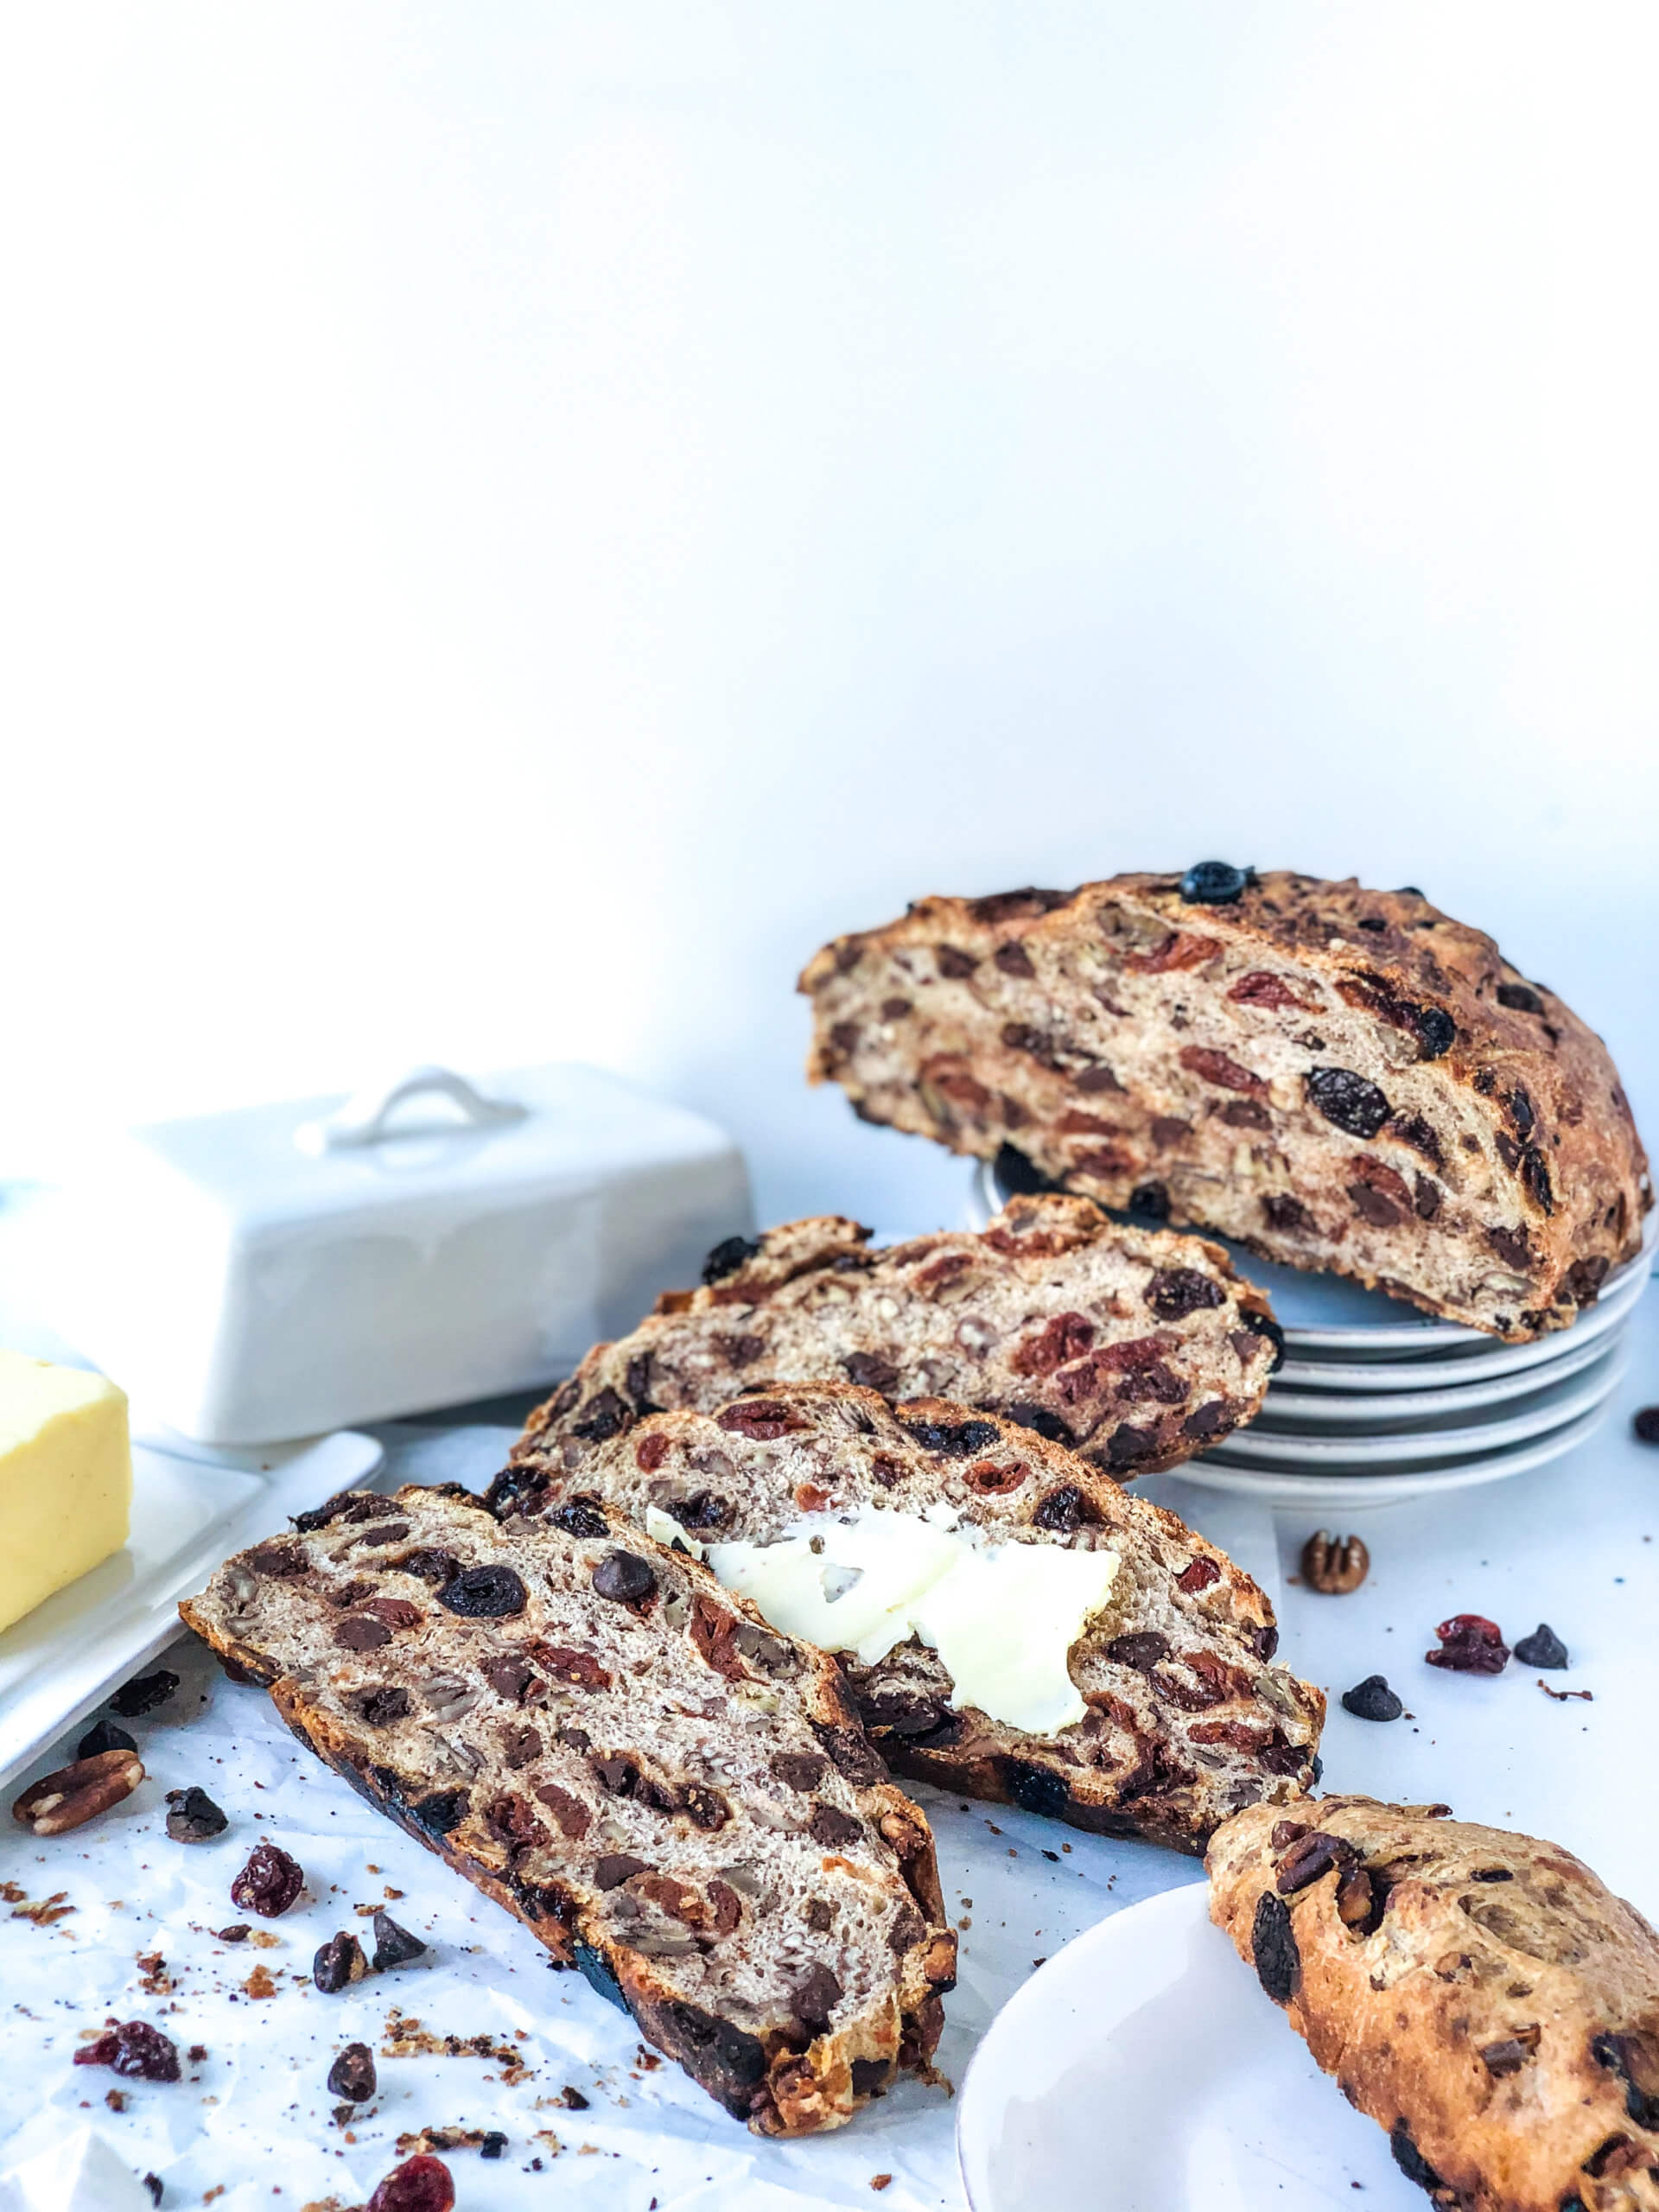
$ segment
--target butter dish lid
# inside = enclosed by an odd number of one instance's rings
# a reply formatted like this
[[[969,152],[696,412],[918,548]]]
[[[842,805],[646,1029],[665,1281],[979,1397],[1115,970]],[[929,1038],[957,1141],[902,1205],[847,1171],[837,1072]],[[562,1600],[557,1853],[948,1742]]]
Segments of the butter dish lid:
[[[646,1162],[695,1161],[731,1150],[731,1139],[703,1116],[648,1096],[612,1074],[579,1064],[556,1064],[505,1071],[474,1083],[444,1067],[422,1066],[352,1094],[264,1104],[136,1128],[120,1144],[127,1168],[136,1148],[237,1221],[311,1217],[395,1208],[416,1195],[498,1196],[517,1185],[584,1189]],[[118,1166],[118,1156],[106,1154],[92,1172]]]

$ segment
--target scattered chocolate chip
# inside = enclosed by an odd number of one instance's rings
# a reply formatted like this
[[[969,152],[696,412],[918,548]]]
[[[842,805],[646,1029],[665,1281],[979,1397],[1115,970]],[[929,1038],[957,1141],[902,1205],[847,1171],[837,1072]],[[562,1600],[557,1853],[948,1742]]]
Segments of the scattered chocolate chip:
[[[1659,1446],[1659,1406],[1650,1406],[1638,1410],[1633,1417],[1632,1428],[1637,1440],[1649,1446]]]
[[[341,1930],[320,1947],[314,1955],[313,1979],[315,1986],[322,1993],[338,1993],[348,1986],[365,1977],[369,1967],[359,1940],[351,1933]],[[336,2094],[348,2094],[337,2089]]]
[[[1300,1957],[1293,1929],[1290,1909],[1282,1897],[1268,1890],[1258,1899],[1252,1929],[1252,1956],[1262,1987],[1274,2002],[1285,2005],[1300,1988],[1301,1976]]]
[[[1154,1220],[1167,1221],[1171,1210],[1171,1201],[1166,1184],[1159,1180],[1150,1180],[1136,1185],[1131,1191],[1128,1202],[1130,1210]]]
[[[112,1710],[124,1718],[135,1717],[152,1711],[168,1700],[180,1685],[181,1677],[169,1670],[162,1669],[129,1681],[115,1693],[110,1701]]]
[[[1478,2055],[1492,2076],[1501,2078],[1516,2073],[1535,2054],[1541,2037],[1541,2027],[1533,2025],[1513,2036],[1479,2048]]]
[[[1167,1638],[1156,1630],[1122,1635],[1113,1639],[1108,1646],[1106,1656],[1111,1662],[1126,1666],[1143,1674],[1149,1674],[1154,1667],[1169,1656],[1170,1647]]]
[[[409,1963],[426,1955],[430,1947],[425,1941],[397,1923],[382,1910],[377,1910],[372,1918],[375,1942],[373,1962],[376,1971],[384,1972]]]
[[[149,2194],[153,2206],[159,2207],[162,2202],[164,2189],[161,2177],[153,2172],[146,2172],[142,2177],[142,2184]]]
[[[216,1931],[218,1940],[228,1943],[239,1943],[247,1940],[251,1933],[251,1927],[246,1923],[234,1923]]]
[[[1441,1640],[1441,1649],[1424,1654],[1428,1664],[1449,1670],[1494,1675],[1501,1672],[1509,1661],[1510,1652],[1497,1625],[1483,1617],[1460,1613],[1439,1624],[1435,1631]]]
[[[747,1240],[737,1235],[723,1239],[710,1250],[702,1268],[702,1280],[705,1285],[711,1286],[734,1273],[760,1251],[760,1240]]]
[[[162,2082],[178,2082],[181,2075],[177,2047],[168,2036],[145,2022],[135,2020],[118,2024],[74,2051],[73,2063],[77,2065],[106,2067],[122,2077]]]
[[[1551,1670],[1567,1669],[1569,1662],[1567,1649],[1548,1624],[1541,1623],[1532,1634],[1519,1640],[1513,1649],[1513,1656],[1525,1666]]]
[[[1236,903],[1247,887],[1255,880],[1254,868],[1241,868],[1219,861],[1205,861],[1190,867],[1180,880],[1180,895],[1184,902],[1214,906]]]
[[[1303,1547],[1300,1561],[1302,1576],[1308,1586],[1324,1594],[1348,1594],[1359,1588],[1367,1576],[1370,1562],[1368,1548],[1357,1535],[1338,1539],[1322,1529],[1311,1535]]]
[[[592,1572],[592,1586],[598,1595],[618,1602],[633,1604],[648,1597],[656,1589],[656,1576],[647,1560],[630,1552],[618,1549],[608,1552]]]
[[[100,1719],[79,1742],[76,1753],[77,1760],[94,1757],[112,1750],[135,1752],[137,1748],[135,1739],[124,1731],[116,1726],[105,1715]]]
[[[264,1917],[277,1917],[290,1908],[303,1888],[304,1872],[292,1855],[269,1840],[255,1846],[245,1866],[231,1884],[232,1902]]]
[[[565,2108],[580,2111],[590,2109],[590,2100],[582,2092],[572,2085],[565,2084],[562,2091],[558,2101]]]
[[[1339,1067],[1322,1067],[1311,1070],[1305,1079],[1308,1099],[1325,1118],[1351,1135],[1364,1139],[1375,1137],[1392,1112],[1389,1101],[1378,1087],[1352,1071]]]
[[[1392,1690],[1384,1676],[1379,1674],[1369,1676],[1343,1694],[1340,1701],[1344,1710],[1363,1719],[1376,1722],[1390,1722],[1401,1717],[1404,1708],[1402,1699]]]
[[[207,1840],[224,1832],[228,1824],[226,1814],[199,1787],[192,1786],[166,1792],[166,1801],[169,1808],[165,1824],[168,1835],[175,1840],[193,1844]]]
[[[368,2044],[359,2042],[347,2044],[336,2056],[327,2076],[326,2086],[331,2094],[352,2103],[363,2103],[375,2096],[378,2084],[373,2055]]]
[[[1509,1009],[1541,1015],[1546,1011],[1539,992],[1529,984],[1505,982],[1498,986],[1496,995],[1499,1003]]]
[[[504,2132],[493,2130],[484,2133],[478,2145],[480,2159],[497,2160],[504,2157],[509,2139]]]

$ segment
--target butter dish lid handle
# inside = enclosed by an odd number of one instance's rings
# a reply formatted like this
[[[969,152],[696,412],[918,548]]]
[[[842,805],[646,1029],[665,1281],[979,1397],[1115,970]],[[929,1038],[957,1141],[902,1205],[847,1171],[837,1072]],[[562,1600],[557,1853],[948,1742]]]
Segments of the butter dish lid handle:
[[[487,1097],[459,1073],[438,1065],[425,1065],[411,1070],[388,1084],[373,1086],[356,1093],[332,1115],[304,1124],[296,1132],[295,1142],[302,1150],[312,1154],[372,1146],[400,1134],[391,1121],[400,1107],[413,1098],[433,1095],[447,1096],[465,1116],[456,1128],[497,1126],[524,1120],[530,1109],[515,1102]]]

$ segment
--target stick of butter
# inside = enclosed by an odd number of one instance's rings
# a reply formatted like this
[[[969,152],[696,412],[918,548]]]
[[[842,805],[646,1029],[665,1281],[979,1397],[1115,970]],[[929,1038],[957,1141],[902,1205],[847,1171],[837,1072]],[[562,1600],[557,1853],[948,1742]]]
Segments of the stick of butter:
[[[96,1373],[60,1366],[17,1352],[0,1349],[0,1631],[16,1622],[51,1595],[118,1551],[128,1540],[132,1480],[125,1393]]]
[[[774,1626],[831,1650],[850,1650],[868,1667],[913,1634],[934,1649],[953,1678],[952,1707],[974,1706],[994,1720],[1036,1734],[1053,1733],[1084,1719],[1087,1708],[1068,1671],[1068,1652],[1109,1598],[1118,1561],[1111,1552],[1014,1542],[994,1548],[935,1517],[864,1508],[845,1520],[814,1519],[810,1535],[790,1536],[761,1547],[741,1540],[707,1547],[706,1561],[722,1584],[750,1599]]]

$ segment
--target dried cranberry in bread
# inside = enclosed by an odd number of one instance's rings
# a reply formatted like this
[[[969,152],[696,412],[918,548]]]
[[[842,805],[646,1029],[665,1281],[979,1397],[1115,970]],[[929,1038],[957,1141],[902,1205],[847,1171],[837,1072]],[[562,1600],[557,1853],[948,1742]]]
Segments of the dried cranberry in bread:
[[[895,1398],[933,1395],[995,1411],[1082,1452],[1122,1479],[1179,1464],[1255,1416],[1263,1398],[1280,1338],[1265,1296],[1238,1277],[1219,1248],[1195,1238],[1115,1224],[1091,1201],[1054,1193],[1016,1198],[980,1233],[947,1231],[870,1252],[868,1230],[836,1216],[799,1221],[715,1250],[702,1289],[668,1294],[630,1336],[588,1352],[575,1376],[531,1416],[513,1462],[574,1471],[594,1450],[651,1410],[716,1408],[742,1389],[804,1380],[849,1379]]]
[[[1396,2161],[1451,2212],[1659,2212],[1659,1936],[1569,1852],[1523,1834],[1443,1819],[1446,1808],[1395,1807],[1362,1797],[1335,1796],[1308,1803],[1288,1820],[1263,1807],[1244,1811],[1215,1834],[1208,1855],[1212,1915],[1351,2103],[1389,2129]]]
[[[531,1929],[562,1965],[575,1967],[729,2111],[761,2134],[799,2134],[840,2125],[901,2069],[926,2066],[955,1965],[925,1816],[887,1779],[828,1659],[769,1630],[697,1565],[589,1503],[537,1523],[499,1524],[466,1492],[407,1487],[391,1497],[346,1493],[301,1528],[230,1560],[181,1614],[226,1659],[266,1685],[288,1724],[358,1789]]]
[[[1599,1039],[1550,992],[1520,977],[1486,936],[1448,918],[1413,890],[1378,893],[1288,873],[1253,874],[1211,866],[1185,879],[1129,874],[1068,893],[1027,891],[976,899],[925,898],[890,925],[840,938],[814,957],[800,982],[815,1003],[811,1078],[841,1082],[860,1115],[988,1159],[1010,1144],[1051,1179],[1103,1200],[1234,1236],[1279,1262],[1344,1273],[1448,1317],[1516,1340],[1570,1324],[1611,1268],[1634,1255],[1652,1194],[1646,1159],[1613,1065]]]
[[[1068,1651],[1067,1669],[1087,1708],[1083,1719],[1055,1733],[1033,1734],[951,1705],[954,1681],[933,1648],[912,1637],[871,1667],[842,1659],[867,1728],[893,1770],[976,1796],[1015,1803],[1098,1833],[1139,1835],[1196,1852],[1220,1821],[1247,1802],[1291,1803],[1312,1783],[1325,1699],[1273,1660],[1278,1633],[1264,1593],[1223,1554],[1166,1510],[1130,1493],[1032,1431],[958,1405],[926,1399],[893,1407],[869,1390],[836,1383],[795,1385],[737,1400],[716,1413],[662,1413],[601,1446],[571,1475],[550,1468],[529,1484],[507,1478],[495,1495],[507,1515],[570,1511],[588,1495],[639,1520],[664,1514],[695,1543],[771,1543],[864,1508],[956,1518],[989,1541],[1110,1551],[1118,1564],[1109,1601]]]

